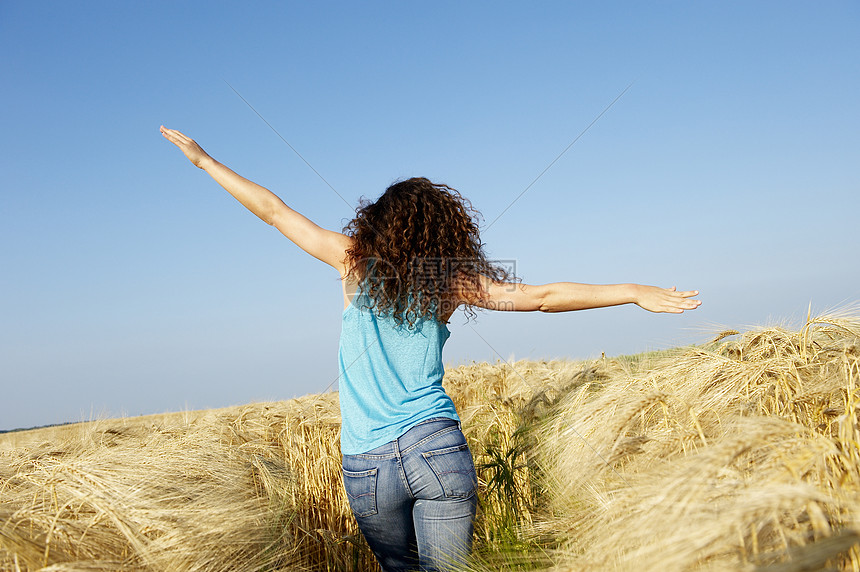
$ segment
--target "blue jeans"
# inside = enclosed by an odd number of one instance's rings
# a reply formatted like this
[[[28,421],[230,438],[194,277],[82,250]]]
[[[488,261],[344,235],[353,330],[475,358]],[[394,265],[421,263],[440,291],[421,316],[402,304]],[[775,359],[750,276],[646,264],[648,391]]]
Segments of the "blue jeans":
[[[363,454],[343,456],[344,483],[351,508],[361,531],[385,572],[428,571],[448,570],[451,565],[463,565],[471,549],[474,519],[477,505],[477,480],[472,457],[457,420],[436,418],[419,423],[397,439]]]

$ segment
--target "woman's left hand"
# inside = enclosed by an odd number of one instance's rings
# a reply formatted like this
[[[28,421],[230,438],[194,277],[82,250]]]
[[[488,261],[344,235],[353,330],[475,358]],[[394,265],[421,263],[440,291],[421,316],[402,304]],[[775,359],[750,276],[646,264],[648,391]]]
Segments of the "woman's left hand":
[[[699,294],[699,291],[688,291],[678,292],[674,286],[668,289],[651,286],[647,286],[639,285],[635,303],[642,308],[652,312],[682,313],[686,310],[691,310],[696,308],[701,305],[701,301],[688,299]]]
[[[206,161],[212,159],[196,142],[179,131],[166,128],[162,125],[159,130],[165,138],[176,145],[194,165],[204,170]]]

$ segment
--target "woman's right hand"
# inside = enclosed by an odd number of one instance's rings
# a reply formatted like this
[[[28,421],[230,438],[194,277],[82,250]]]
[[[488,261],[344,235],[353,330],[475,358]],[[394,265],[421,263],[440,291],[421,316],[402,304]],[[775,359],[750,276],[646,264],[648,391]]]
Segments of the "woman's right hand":
[[[160,130],[161,134],[168,140],[176,145],[193,164],[199,168],[204,169],[207,160],[211,161],[212,159],[195,141],[177,130],[169,129],[161,125]]]

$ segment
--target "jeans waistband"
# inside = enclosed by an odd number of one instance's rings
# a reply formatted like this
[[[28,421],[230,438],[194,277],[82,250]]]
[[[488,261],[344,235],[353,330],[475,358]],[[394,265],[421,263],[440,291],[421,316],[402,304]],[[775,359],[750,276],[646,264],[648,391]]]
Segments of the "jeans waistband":
[[[413,426],[397,439],[381,446],[356,456],[392,457],[396,455],[398,451],[402,451],[411,447],[426,438],[440,431],[449,427],[459,427],[460,423],[456,420],[448,418],[433,418],[421,422]]]

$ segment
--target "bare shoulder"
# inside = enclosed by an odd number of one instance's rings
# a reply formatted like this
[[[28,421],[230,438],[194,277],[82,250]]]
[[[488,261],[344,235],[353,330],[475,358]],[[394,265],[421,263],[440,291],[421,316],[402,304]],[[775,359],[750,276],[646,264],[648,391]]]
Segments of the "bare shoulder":
[[[313,256],[335,268],[343,279],[349,273],[350,265],[348,252],[353,247],[353,239],[341,233],[317,227],[312,233],[312,237],[301,245],[303,249]]]

